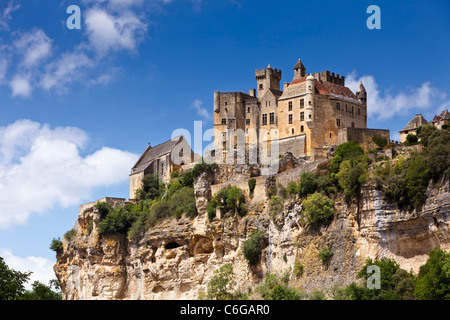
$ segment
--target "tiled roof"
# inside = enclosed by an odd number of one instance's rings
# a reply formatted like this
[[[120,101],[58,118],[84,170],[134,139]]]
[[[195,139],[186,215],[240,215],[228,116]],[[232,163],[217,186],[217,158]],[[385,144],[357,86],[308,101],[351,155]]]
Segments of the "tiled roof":
[[[399,132],[412,130],[419,127],[419,126],[428,124],[428,122],[421,114],[417,114],[401,131]]]
[[[345,98],[355,100],[355,102],[359,102],[359,101],[355,94],[347,87],[336,84],[329,82],[325,82],[315,79],[315,87],[316,93],[325,95],[329,95],[334,96],[338,98]],[[283,91],[287,94],[283,94],[283,98],[289,98],[296,95],[292,93],[299,90],[293,90],[297,86],[291,87],[294,85],[300,84],[306,81],[306,76],[295,79],[289,84],[288,88]]]
[[[132,173],[140,172],[144,170],[157,158],[165,154],[170,153],[173,149],[183,138],[183,136],[179,136],[175,138],[160,144],[154,147],[149,146],[144,152],[139,159],[132,169]]]

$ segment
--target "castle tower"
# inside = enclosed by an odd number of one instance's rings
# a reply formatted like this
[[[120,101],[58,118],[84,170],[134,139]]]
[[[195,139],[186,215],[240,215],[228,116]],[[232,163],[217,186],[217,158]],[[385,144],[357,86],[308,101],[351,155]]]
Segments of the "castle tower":
[[[270,89],[280,90],[281,70],[277,70],[276,68],[272,68],[270,63],[267,68],[257,69],[256,68],[255,75],[257,82],[257,95],[258,99],[262,98],[267,90]]]
[[[310,74],[306,79],[306,95],[305,99],[306,109],[306,122],[309,128],[313,128],[315,126],[314,123],[314,108],[315,82],[315,78]]]
[[[305,67],[301,61],[300,58],[297,63],[294,67],[294,80],[298,78],[304,77],[305,75],[306,68]]]
[[[364,103],[367,103],[367,93],[365,88],[362,82],[362,80],[359,85],[359,87],[356,92],[356,95],[359,100]]]

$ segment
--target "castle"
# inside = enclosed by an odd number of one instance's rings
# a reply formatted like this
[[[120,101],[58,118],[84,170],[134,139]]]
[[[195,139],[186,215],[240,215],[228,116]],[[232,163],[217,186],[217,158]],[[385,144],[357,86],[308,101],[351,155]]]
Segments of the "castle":
[[[292,82],[285,82],[281,91],[280,83],[282,76],[282,71],[274,68],[269,64],[267,68],[257,69],[255,73],[257,89],[250,89],[248,94],[241,92],[214,92],[214,146],[215,152],[222,150],[224,157],[228,150],[237,149],[239,132],[243,133],[247,156],[252,144],[267,145],[270,150],[270,143],[276,141],[281,155],[288,151],[297,157],[308,157],[313,159],[319,156],[323,147],[329,145],[338,145],[338,133],[341,128],[367,128],[367,93],[362,82],[354,94],[345,84],[345,77],[328,71],[317,72],[307,75],[305,67],[299,58],[294,68],[294,76]]]

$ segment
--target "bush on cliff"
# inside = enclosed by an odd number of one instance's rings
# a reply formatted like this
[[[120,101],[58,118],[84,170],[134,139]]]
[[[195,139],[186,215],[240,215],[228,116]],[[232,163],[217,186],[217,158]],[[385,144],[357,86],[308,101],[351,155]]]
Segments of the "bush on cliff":
[[[334,208],[334,201],[330,199],[326,196],[320,193],[315,193],[308,196],[302,203],[302,210],[300,216],[300,220],[304,226],[311,226],[314,228],[318,228],[322,224],[326,224],[331,222],[333,218],[335,209]]]
[[[254,265],[258,263],[260,259],[261,255],[262,247],[262,242],[264,238],[264,234],[262,231],[258,230],[254,230],[247,240],[244,244],[243,252],[244,256],[244,258],[248,261],[250,265]]]
[[[235,186],[228,186],[218,191],[214,196],[213,196],[208,205],[207,210],[209,220],[212,220],[216,215],[216,209],[220,209],[222,213],[226,215],[230,213],[236,213],[243,217],[247,212],[247,208],[246,208],[244,192],[239,188]]]

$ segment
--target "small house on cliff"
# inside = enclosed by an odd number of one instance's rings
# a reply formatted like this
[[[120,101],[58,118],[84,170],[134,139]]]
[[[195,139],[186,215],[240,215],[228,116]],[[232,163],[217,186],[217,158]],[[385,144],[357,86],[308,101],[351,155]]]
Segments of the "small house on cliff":
[[[148,146],[131,170],[129,178],[129,183],[130,199],[135,199],[135,194],[138,189],[142,188],[142,181],[145,175],[150,174],[156,174],[162,181],[167,182],[170,180],[170,174],[175,171],[180,170],[181,166],[194,162],[194,153],[189,144],[184,137],[181,135],[170,140],[153,147],[149,144]]]

